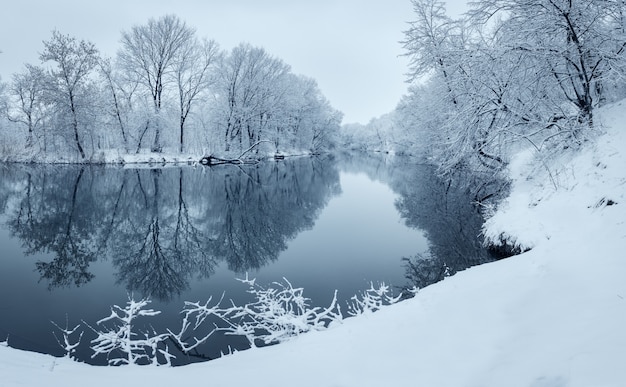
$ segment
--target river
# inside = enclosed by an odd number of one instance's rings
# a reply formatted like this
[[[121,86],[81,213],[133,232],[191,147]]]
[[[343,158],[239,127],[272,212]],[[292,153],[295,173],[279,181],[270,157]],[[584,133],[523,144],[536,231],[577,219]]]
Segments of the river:
[[[180,325],[180,313],[185,301],[205,301],[211,296],[243,304],[249,298],[244,285],[234,279],[248,276],[264,286],[286,278],[295,286],[302,287],[312,306],[328,306],[336,289],[341,305],[373,284],[387,283],[398,295],[403,289],[426,286],[467,267],[496,259],[482,247],[480,236],[481,217],[464,192],[437,179],[433,167],[404,158],[382,155],[346,155],[296,158],[250,165],[140,167],[0,164],[0,341],[7,337],[12,347],[59,355],[64,354],[53,333],[60,334],[51,321],[62,327],[80,325],[85,334],[77,354],[80,360],[94,364],[106,364],[101,356],[92,359],[89,342],[94,336],[88,326],[109,315],[111,305],[124,305],[129,297],[152,299],[150,307],[163,313],[151,320],[149,325],[159,332]],[[230,348],[245,348],[245,341],[230,337],[230,341],[217,340],[203,347],[202,356],[213,358]],[[193,361],[179,353],[177,364]]]

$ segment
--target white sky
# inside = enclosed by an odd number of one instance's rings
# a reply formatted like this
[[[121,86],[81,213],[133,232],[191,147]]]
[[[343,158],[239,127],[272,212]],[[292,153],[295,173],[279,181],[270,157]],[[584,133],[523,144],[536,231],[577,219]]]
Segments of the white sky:
[[[367,123],[371,119],[392,110],[406,90],[405,77],[408,59],[400,56],[403,52],[400,42],[408,21],[413,19],[410,0],[230,0],[110,0],[97,2],[72,0],[8,0],[0,8],[0,75],[6,82],[13,73],[20,71],[24,63],[39,64],[38,54],[43,48],[42,41],[50,38],[53,28],[80,39],[91,40],[105,55],[114,56],[118,48],[121,31],[169,13],[175,14],[197,30],[198,36],[216,40],[225,49],[229,49],[244,41],[264,48],[271,54],[291,65],[293,72],[315,78],[322,91],[334,107],[344,112],[344,123],[355,122]],[[462,10],[466,0],[448,0],[451,13]]]

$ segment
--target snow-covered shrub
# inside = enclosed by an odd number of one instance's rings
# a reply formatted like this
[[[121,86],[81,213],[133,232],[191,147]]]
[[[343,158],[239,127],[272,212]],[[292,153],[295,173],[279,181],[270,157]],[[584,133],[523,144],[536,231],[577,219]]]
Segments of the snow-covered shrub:
[[[324,330],[331,324],[344,320],[337,299],[336,290],[329,307],[312,307],[308,298],[304,297],[302,288],[296,288],[285,278],[280,282],[274,282],[266,287],[261,286],[247,276],[237,280],[249,286],[247,291],[255,300],[239,307],[231,300],[230,305],[223,307],[223,296],[214,303],[212,296],[205,303],[185,301],[181,329],[177,332],[168,329],[166,333],[159,334],[153,330],[149,332],[137,332],[136,321],[139,317],[149,317],[159,315],[159,311],[144,308],[151,302],[145,298],[137,302],[131,297],[124,308],[114,305],[109,316],[96,322],[97,329],[82,321],[98,336],[91,341],[92,358],[105,354],[110,365],[129,364],[170,364],[173,357],[164,341],[171,339],[179,350],[186,354],[193,354],[215,334],[245,337],[251,347],[280,343],[306,332]],[[376,288],[370,282],[370,288],[358,296],[353,296],[349,305],[349,313],[354,316],[379,310],[383,306],[398,302],[402,296],[393,297],[389,286],[382,283]],[[54,324],[63,334],[63,340],[57,339],[69,358],[80,343],[82,332],[74,344],[71,339],[80,327],[62,328]]]
[[[370,288],[363,292],[360,296],[356,295],[351,298],[348,309],[348,313],[353,316],[374,312],[386,305],[390,305],[398,302],[402,298],[402,294],[396,297],[392,297],[392,292],[389,287],[384,282],[379,284],[376,289],[371,281],[370,283]]]
[[[63,340],[58,337],[56,333],[52,332],[57,342],[63,349],[65,353],[65,357],[75,360],[79,360],[73,356],[73,355],[77,347],[79,346],[84,332],[81,330],[75,342],[72,338],[73,335],[79,331],[80,325],[76,325],[73,329],[70,329],[68,320],[66,315],[66,323],[64,328],[62,328],[53,321],[50,322],[61,332]]]
[[[175,334],[170,331],[172,337],[176,339],[180,348],[185,352],[195,349],[218,331],[228,335],[244,336],[252,347],[257,346],[257,341],[264,345],[283,342],[302,333],[314,330],[324,330],[330,323],[339,321],[343,318],[337,301],[336,292],[328,308],[316,307],[311,307],[308,298],[304,297],[302,288],[294,288],[288,280],[283,278],[283,282],[275,282],[266,288],[256,284],[254,279],[246,278],[237,280],[249,286],[248,292],[254,296],[254,301],[242,306],[237,306],[231,300],[231,306],[226,308],[220,307],[222,298],[215,305],[210,306],[211,298],[205,304],[186,302],[182,327],[180,332]],[[222,322],[223,327],[215,323],[212,329],[200,338],[192,337],[193,342],[189,343],[182,338],[190,328],[195,331],[211,316]]]
[[[203,334],[201,338],[191,336],[192,341],[190,344],[186,335],[196,333],[204,324],[207,319],[213,317],[223,321],[225,317],[229,314],[232,308],[221,308],[220,305],[223,299],[223,295],[214,305],[210,305],[214,297],[210,297],[203,305],[198,302],[191,302],[185,301],[185,307],[181,313],[184,315],[182,322],[180,331],[176,333],[168,329],[169,334],[176,343],[178,347],[182,352],[187,353],[197,349],[197,347],[203,344],[212,336],[218,332],[226,330],[218,327],[214,322],[213,328],[209,328],[208,333]]]
[[[143,364],[150,363],[154,365],[159,365],[158,354],[162,355],[166,364],[171,365],[171,360],[174,356],[169,353],[166,345],[164,349],[162,344],[170,335],[153,332],[136,333],[133,325],[138,317],[159,315],[160,311],[143,308],[151,302],[145,298],[137,302],[130,296],[126,306],[122,308],[116,305],[111,308],[111,315],[98,321],[97,325],[103,326],[103,331],[90,327],[98,336],[92,342],[93,358],[98,355],[105,354],[110,365],[127,364]],[[109,329],[103,325],[107,322],[112,322],[113,326]],[[123,357],[110,357],[114,353],[121,353]]]
[[[327,308],[311,307],[309,303],[310,299],[303,296],[303,288],[294,288],[288,280],[283,277],[283,282],[275,282],[270,286],[265,288],[246,278],[237,280],[250,286],[248,291],[257,300],[242,307],[234,307],[228,319],[231,329],[229,334],[246,336],[251,346],[255,346],[256,339],[265,344],[279,343],[305,332],[326,329],[330,323],[342,320],[341,310],[337,302],[337,292],[335,291],[331,304]]]

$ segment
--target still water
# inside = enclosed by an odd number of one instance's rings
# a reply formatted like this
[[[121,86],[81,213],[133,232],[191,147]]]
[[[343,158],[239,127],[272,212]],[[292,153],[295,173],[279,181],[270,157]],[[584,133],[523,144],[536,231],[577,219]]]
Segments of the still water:
[[[312,305],[328,306],[336,289],[341,303],[369,287],[370,282],[392,285],[396,294],[405,288],[425,286],[465,268],[494,259],[482,248],[479,233],[482,219],[463,192],[439,180],[431,167],[397,157],[330,156],[292,159],[249,166],[137,168],[128,167],[0,165],[0,342],[8,337],[10,346],[62,356],[63,352],[54,337],[52,321],[60,325],[92,324],[109,315],[112,304],[123,306],[131,293],[137,299],[150,296],[152,308],[163,312],[149,323],[157,332],[179,326],[184,301],[203,301],[223,294],[236,303],[247,301],[246,287],[234,279],[248,275],[262,285],[286,278],[295,286],[303,288]],[[213,358],[230,347],[246,347],[238,340],[210,343],[202,355]],[[93,364],[106,364],[106,358],[93,358],[88,343],[92,334],[87,327],[78,358]],[[179,364],[188,361],[179,355]]]

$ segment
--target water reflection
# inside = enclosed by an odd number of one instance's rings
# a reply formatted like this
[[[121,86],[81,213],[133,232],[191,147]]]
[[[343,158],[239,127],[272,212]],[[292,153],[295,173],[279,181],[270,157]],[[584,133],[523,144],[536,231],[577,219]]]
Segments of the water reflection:
[[[170,299],[188,288],[192,278],[209,278],[220,262],[226,262],[229,269],[239,273],[259,268],[276,259],[286,247],[288,241],[304,230],[312,227],[319,213],[332,196],[340,194],[339,174],[332,158],[307,158],[247,167],[138,169],[75,166],[53,167],[19,165],[1,169],[0,204],[8,218],[7,224],[11,234],[20,239],[27,255],[47,253],[50,259],[36,261],[36,269],[49,288],[85,285],[95,277],[89,266],[98,260],[107,259],[113,263],[116,273],[116,280],[130,291],[162,300]]]
[[[89,166],[0,165],[0,243],[3,247],[0,262],[1,285],[0,308],[5,311],[0,322],[0,337],[11,336],[14,347],[60,354],[50,330],[50,320],[61,324],[68,314],[73,325],[83,319],[92,323],[105,316],[110,305],[124,303],[126,289],[137,297],[152,296],[155,308],[163,312],[153,324],[159,333],[179,325],[181,301],[218,297],[224,292],[238,304],[249,299],[228,269],[241,273],[248,271],[265,285],[284,276],[303,288],[314,306],[327,306],[334,289],[339,289],[340,303],[366,288],[370,281],[384,281],[397,287],[403,287],[405,270],[409,286],[423,287],[466,267],[493,259],[482,248],[479,237],[481,218],[463,191],[438,180],[430,166],[416,164],[405,158],[347,155],[334,158],[302,158],[242,167],[228,165],[215,168],[182,167],[131,169]],[[233,343],[225,340],[206,350],[207,356],[216,356]],[[80,358],[89,361],[91,353],[86,345]],[[32,284],[38,279],[44,286]]]
[[[393,184],[401,196],[396,205],[407,225],[424,230],[429,240],[429,252],[405,258],[406,274],[412,285],[422,288],[474,265],[493,261],[497,258],[484,248],[481,233],[481,227],[484,221],[478,209],[469,199],[470,195],[459,182],[443,182],[433,172],[430,166],[423,165],[415,167],[415,172],[407,173],[405,177]],[[431,169],[430,174],[418,169]]]
[[[355,154],[344,155],[344,163],[347,169],[364,170],[371,179],[379,180],[389,185],[399,197],[395,205],[407,226],[425,231],[430,246],[427,251],[417,252],[412,256],[403,258],[408,286],[422,288],[441,280],[446,276],[451,275],[475,265],[493,261],[498,258],[485,249],[482,243],[481,230],[483,219],[478,209],[472,202],[466,184],[459,181],[453,182],[441,180],[436,174],[434,166],[416,162],[404,157],[396,157],[385,155],[370,155],[366,158]]]
[[[342,155],[339,161],[330,157],[295,159],[243,167],[196,168],[128,169],[107,167],[69,166],[60,167],[17,165],[0,167],[0,212],[6,212],[10,233],[21,241],[25,254],[39,257],[35,265],[41,279],[50,289],[84,285],[95,277],[89,266],[100,260],[109,260],[113,264],[116,281],[128,290],[161,300],[168,300],[189,288],[190,280],[210,277],[222,263],[237,273],[258,269],[275,260],[287,247],[287,243],[302,231],[312,228],[320,212],[332,197],[340,194],[339,171],[365,172],[370,179],[384,182],[399,196],[395,204],[406,225],[427,233],[428,251],[418,251],[403,260],[410,286],[424,287],[470,266],[495,260],[481,245],[480,230],[482,218],[460,186],[443,182],[436,177],[433,166],[414,163],[404,157]]]
[[[23,189],[14,191],[16,196],[10,199],[19,202],[15,215],[9,218],[8,225],[12,234],[21,240],[26,254],[50,253],[55,257],[51,262],[38,261],[35,265],[43,280],[48,281],[50,287],[73,285],[79,286],[90,281],[94,276],[89,270],[90,264],[97,259],[98,251],[88,239],[90,235],[88,229],[91,224],[95,224],[93,217],[99,215],[93,208],[92,201],[79,190],[82,181],[84,187],[84,168],[60,169],[51,176],[45,169],[36,168],[25,171],[25,182],[20,182],[17,176],[12,179]]]

